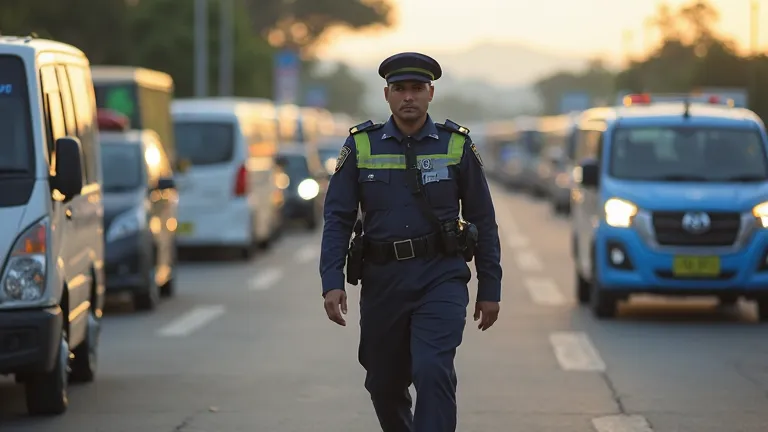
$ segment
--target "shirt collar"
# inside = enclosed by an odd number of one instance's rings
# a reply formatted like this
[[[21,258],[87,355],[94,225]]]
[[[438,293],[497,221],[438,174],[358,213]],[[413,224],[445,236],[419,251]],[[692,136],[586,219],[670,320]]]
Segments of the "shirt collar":
[[[422,128],[415,134],[413,138],[420,141],[426,137],[434,139],[439,139],[438,131],[437,128],[429,115],[427,115],[426,121]],[[381,139],[395,138],[401,142],[404,137],[396,125],[392,115],[382,129],[382,134]]]

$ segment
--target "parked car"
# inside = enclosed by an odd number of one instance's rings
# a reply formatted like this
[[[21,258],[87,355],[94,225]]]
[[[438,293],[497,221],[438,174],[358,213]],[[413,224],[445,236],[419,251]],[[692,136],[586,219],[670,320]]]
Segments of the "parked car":
[[[96,126],[96,105],[88,58],[78,49],[70,45],[31,37],[1,36],[0,41],[0,145],[3,155],[0,159],[0,259],[3,265],[0,281],[0,375],[13,374],[25,387],[26,406],[31,415],[55,415],[64,413],[68,406],[68,382],[73,381],[89,382],[95,379],[104,294],[102,194],[98,130]]]
[[[178,199],[170,161],[157,134],[150,130],[131,130],[106,132],[102,126],[101,139],[103,174],[107,293],[130,292],[137,310],[150,310],[155,308],[161,295],[167,297],[173,294],[176,263],[175,230]]]
[[[276,160],[276,164],[282,172],[279,183],[284,192],[283,218],[287,221],[301,220],[309,230],[314,230],[322,219],[322,210],[328,183],[328,175],[320,160],[318,153],[306,150],[303,146],[281,147]]]

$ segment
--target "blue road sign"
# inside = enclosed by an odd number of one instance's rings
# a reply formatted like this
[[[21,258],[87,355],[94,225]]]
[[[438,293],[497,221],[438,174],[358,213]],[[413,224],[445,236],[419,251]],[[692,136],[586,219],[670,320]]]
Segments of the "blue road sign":
[[[592,104],[592,98],[587,92],[569,92],[562,95],[560,101],[560,113],[565,114],[575,111],[582,111],[591,108]]]
[[[277,103],[288,104],[296,104],[299,98],[300,76],[300,70],[301,62],[298,53],[290,50],[282,50],[275,53],[274,66],[274,99]]]

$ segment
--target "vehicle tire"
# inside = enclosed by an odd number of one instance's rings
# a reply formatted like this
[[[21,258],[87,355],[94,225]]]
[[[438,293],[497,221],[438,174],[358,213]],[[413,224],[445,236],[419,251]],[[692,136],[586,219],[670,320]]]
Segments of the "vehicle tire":
[[[618,296],[614,293],[607,291],[600,286],[599,279],[597,272],[596,266],[594,266],[595,259],[593,257],[593,266],[591,288],[589,303],[590,303],[590,308],[594,316],[599,319],[607,319],[614,318],[616,315],[618,304]]]
[[[307,217],[305,223],[305,225],[308,231],[312,231],[316,230],[318,225],[317,220],[317,216],[313,213]]]
[[[577,270],[575,273],[575,277],[576,295],[577,299],[580,304],[587,304],[590,302],[591,292],[592,288],[590,282],[585,279],[581,276]]]
[[[70,379],[75,382],[91,382],[95,379],[98,363],[98,348],[100,336],[101,325],[100,321],[96,316],[95,311],[91,309],[88,316],[87,333],[85,340],[79,346],[73,350],[74,357],[71,363]]]
[[[768,322],[768,298],[756,298],[757,313],[758,321],[762,323]]]
[[[735,305],[738,301],[739,300],[739,296],[735,295],[719,295],[718,298],[719,305],[723,307],[731,307]]]
[[[160,290],[156,282],[155,276],[154,261],[153,262],[153,267],[149,272],[146,290],[134,293],[133,297],[134,307],[136,310],[145,311],[154,310],[159,302]]]
[[[171,277],[160,288],[160,297],[166,298],[173,297],[175,293],[175,284],[174,280],[177,269],[177,253],[174,249],[173,255],[171,261]]]
[[[68,407],[68,383],[70,352],[66,330],[62,329],[54,366],[51,371],[44,373],[29,375],[25,380],[26,405],[29,414],[34,416],[43,415],[59,415],[65,413]]]

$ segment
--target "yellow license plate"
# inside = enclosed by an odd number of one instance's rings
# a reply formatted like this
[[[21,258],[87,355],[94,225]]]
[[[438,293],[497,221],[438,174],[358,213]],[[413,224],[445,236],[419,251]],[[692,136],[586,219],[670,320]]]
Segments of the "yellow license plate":
[[[712,277],[720,275],[720,258],[717,256],[675,256],[673,264],[673,273],[675,276],[688,277]]]
[[[188,222],[184,222],[179,224],[177,231],[178,234],[184,235],[188,235],[193,233],[194,231],[194,224]]]

